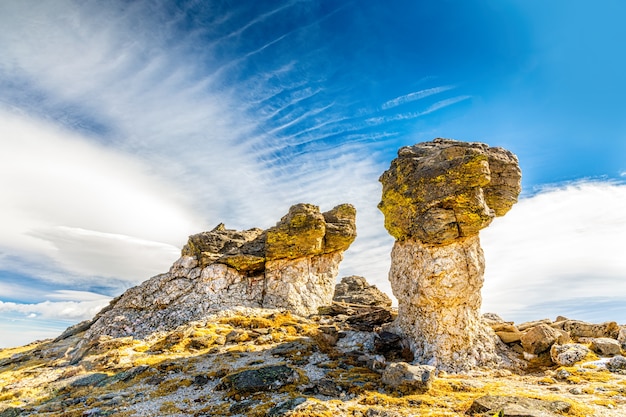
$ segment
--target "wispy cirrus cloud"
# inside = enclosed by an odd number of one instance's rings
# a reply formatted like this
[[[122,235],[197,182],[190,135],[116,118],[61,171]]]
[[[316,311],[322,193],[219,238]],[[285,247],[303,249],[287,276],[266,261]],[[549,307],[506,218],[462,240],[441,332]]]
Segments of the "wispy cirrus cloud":
[[[439,86],[421,90],[397,97],[384,103],[381,107],[385,110],[392,108],[411,102],[418,100],[453,89],[455,86]]]

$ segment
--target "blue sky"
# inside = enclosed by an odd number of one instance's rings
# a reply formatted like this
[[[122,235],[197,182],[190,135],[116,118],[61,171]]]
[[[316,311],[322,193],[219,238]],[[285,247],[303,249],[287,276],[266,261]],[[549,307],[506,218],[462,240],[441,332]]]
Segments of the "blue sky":
[[[112,297],[152,276],[168,269],[190,234],[210,229],[221,221],[231,228],[270,227],[296,202],[311,202],[326,210],[346,201],[357,206],[359,237],[345,255],[340,274],[361,274],[390,294],[387,272],[392,241],[375,206],[381,197],[378,179],[400,147],[442,136],[506,147],[518,155],[523,172],[523,199],[506,215],[480,234],[487,259],[483,307],[510,320],[520,321],[569,314],[581,319],[626,321],[626,260],[622,246],[626,230],[626,81],[625,28],[620,19],[626,11],[623,2],[543,1],[263,1],[7,1],[0,2],[0,297],[0,348],[56,335],[68,325],[90,317]]]

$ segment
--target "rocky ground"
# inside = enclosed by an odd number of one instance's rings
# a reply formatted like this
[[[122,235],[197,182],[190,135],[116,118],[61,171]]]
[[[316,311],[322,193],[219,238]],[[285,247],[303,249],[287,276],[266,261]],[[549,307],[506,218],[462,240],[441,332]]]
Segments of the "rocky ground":
[[[368,417],[493,415],[503,409],[505,416],[626,416],[626,360],[615,351],[599,356],[593,338],[569,344],[584,347],[582,356],[565,355],[556,348],[531,355],[525,336],[531,329],[555,324],[539,321],[525,328],[488,317],[492,326],[519,331],[523,340],[509,342],[509,350],[517,355],[520,366],[509,369],[485,369],[463,374],[449,374],[429,368],[404,365],[412,360],[412,354],[398,337],[380,330],[380,325],[393,320],[395,312],[381,298],[373,306],[339,303],[321,309],[321,314],[303,318],[284,311],[267,309],[239,308],[219,312],[201,321],[191,322],[169,332],[157,332],[143,339],[102,337],[85,349],[81,359],[76,358],[75,351],[83,333],[79,325],[58,338],[0,351],[0,416],[292,416],[364,416]],[[571,363],[559,366],[553,360]],[[555,341],[551,346],[566,346]]]

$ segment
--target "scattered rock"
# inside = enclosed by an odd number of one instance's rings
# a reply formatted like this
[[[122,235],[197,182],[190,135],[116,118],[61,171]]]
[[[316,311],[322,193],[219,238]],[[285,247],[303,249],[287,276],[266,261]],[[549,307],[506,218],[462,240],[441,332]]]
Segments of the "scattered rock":
[[[581,337],[600,338],[605,337],[617,339],[620,331],[620,328],[616,322],[607,322],[599,324],[593,324],[581,321],[573,320],[564,320],[552,324],[553,327],[557,328],[569,333],[572,338],[576,340]]]
[[[230,406],[229,411],[234,414],[244,414],[248,412],[251,408],[259,404],[260,403],[259,401],[249,400],[245,400],[243,401],[239,401],[234,403]]]
[[[320,332],[320,336],[324,341],[324,342],[330,346],[335,346],[339,338],[339,331],[335,325],[330,325],[326,326],[319,326],[318,329]]]
[[[388,360],[396,360],[400,359],[409,362],[413,361],[413,354],[409,348],[408,343],[399,335],[386,331],[382,331],[375,334],[374,345],[374,352],[383,355]]]
[[[390,307],[392,303],[391,299],[374,285],[369,285],[364,277],[356,276],[342,277],[341,282],[336,285],[333,301],[360,305],[377,306]]]
[[[480,317],[481,291],[484,277],[484,259],[478,236],[479,231],[490,224],[494,217],[504,215],[516,201],[521,188],[521,174],[516,156],[501,148],[493,148],[481,143],[468,143],[439,138],[432,141],[401,148],[389,169],[379,178],[383,186],[382,198],[379,207],[385,217],[385,228],[396,240],[392,251],[389,277],[394,294],[398,300],[398,318],[394,324],[399,332],[411,339],[413,350],[419,362],[433,365],[440,369],[455,372],[468,370],[478,366],[494,366],[502,361],[496,351],[497,339]]]
[[[78,387],[95,386],[105,380],[110,376],[104,373],[95,373],[73,380],[70,384],[71,387]]]
[[[0,417],[17,417],[21,415],[23,411],[22,409],[13,407],[9,407],[0,412]]]
[[[521,344],[526,352],[536,355],[549,350],[553,344],[557,342],[562,335],[555,329],[546,324],[539,324],[539,325],[532,327],[521,335]]]
[[[351,316],[346,320],[354,329],[362,331],[373,331],[375,328],[392,321],[395,318],[390,309],[386,308],[376,308],[369,311]]]
[[[621,354],[621,346],[619,342],[615,339],[609,338],[603,337],[605,338],[596,338],[592,339],[591,345],[591,349],[596,353],[603,356],[610,356],[617,355]]]
[[[365,417],[402,417],[399,413],[392,411],[375,408],[369,408],[365,413]]]
[[[272,391],[280,388],[286,385],[297,382],[298,378],[298,373],[293,369],[285,365],[273,365],[259,368],[240,371],[227,375],[220,380],[219,389],[232,389],[240,393],[252,393],[262,391]]]
[[[312,382],[310,386],[307,390],[307,392],[313,393],[330,397],[338,398],[343,392],[341,388],[334,380],[327,378],[323,378]]]
[[[240,329],[233,329],[232,331],[227,334],[226,335],[226,343],[239,343],[247,341],[250,338],[248,332],[244,330]]]
[[[556,417],[568,411],[571,407],[569,403],[561,401],[546,401],[532,398],[509,396],[493,396],[484,396],[474,400],[467,413],[471,415],[492,416],[496,413],[503,412],[504,416],[511,417]]]
[[[545,319],[538,320],[526,322],[519,324],[517,327],[519,331],[524,331],[533,327],[535,327],[541,324],[548,324],[548,325],[552,324],[552,322],[549,318],[545,318]]]
[[[284,402],[283,402],[268,410],[267,417],[280,417],[289,415],[289,412],[295,408],[299,405],[306,402],[306,398],[301,397],[297,397]]]
[[[151,368],[147,365],[140,365],[118,373],[108,378],[106,381],[107,384],[111,384],[117,382],[126,382],[143,373]]]
[[[496,334],[504,343],[509,344],[519,342],[521,341],[522,332],[518,331],[513,325],[511,330],[503,330],[495,331]]]
[[[622,372],[626,371],[626,359],[624,356],[620,355],[616,355],[608,361],[606,365],[608,370],[612,372],[618,372],[622,373]]]
[[[428,391],[432,385],[432,381],[435,375],[435,368],[427,365],[413,365],[403,362],[390,363],[382,374],[382,382],[388,386],[398,390],[405,394],[424,393]]]
[[[586,346],[579,344],[563,344],[565,345],[553,344],[550,350],[550,355],[553,362],[560,366],[570,366],[584,359],[590,351]]]

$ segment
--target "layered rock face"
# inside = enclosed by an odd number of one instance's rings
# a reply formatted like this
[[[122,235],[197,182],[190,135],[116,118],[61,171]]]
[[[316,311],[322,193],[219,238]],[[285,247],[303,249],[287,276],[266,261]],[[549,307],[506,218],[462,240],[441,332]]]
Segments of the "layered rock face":
[[[131,288],[99,314],[86,335],[87,340],[103,335],[116,337],[129,336],[140,338],[156,331],[172,329],[187,322],[199,319],[216,310],[232,307],[252,307],[285,309],[300,315],[316,313],[319,306],[331,304],[339,265],[345,251],[356,237],[355,208],[348,204],[340,205],[325,213],[321,213],[318,207],[310,204],[299,204],[292,207],[276,226],[267,230],[255,229],[240,231],[226,229],[222,223],[211,231],[191,236],[182,251],[182,255],[167,273],[156,276],[136,287]]]
[[[385,227],[396,240],[391,256],[392,263],[389,275],[393,291],[399,303],[398,319],[395,324],[399,331],[411,339],[416,360],[453,372],[462,371],[478,366],[487,366],[498,362],[495,334],[480,320],[480,310],[484,268],[484,259],[478,236],[478,231],[489,225],[494,217],[504,215],[516,201],[521,188],[521,174],[516,157],[509,151],[479,143],[468,143],[439,138],[432,141],[401,148],[391,166],[380,178],[383,188],[382,200],[378,206],[385,216]]]

